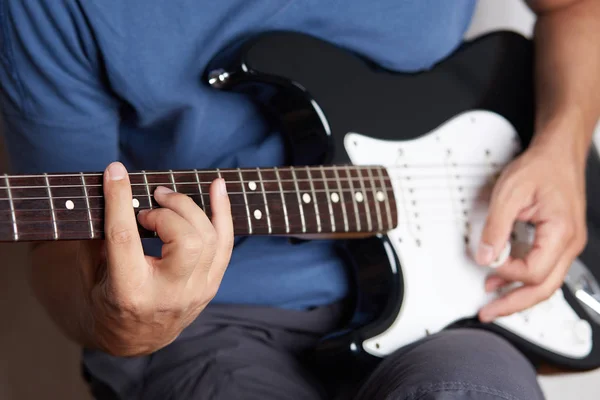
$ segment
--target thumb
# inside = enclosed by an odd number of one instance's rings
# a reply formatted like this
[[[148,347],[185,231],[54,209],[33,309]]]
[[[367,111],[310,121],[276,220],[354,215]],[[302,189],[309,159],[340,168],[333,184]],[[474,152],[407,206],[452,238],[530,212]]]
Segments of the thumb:
[[[510,238],[513,226],[520,212],[523,207],[524,197],[512,195],[505,199],[494,191],[488,211],[485,224],[482,230],[480,242],[476,254],[476,262],[481,265],[489,265],[493,263],[505,247]]]
[[[139,272],[139,267],[144,260],[144,254],[132,203],[132,191],[128,174],[125,168],[121,163],[116,162],[109,165],[105,172],[104,179],[105,213],[105,233],[106,255],[109,268],[108,272],[116,279],[124,282],[135,281],[133,275]]]

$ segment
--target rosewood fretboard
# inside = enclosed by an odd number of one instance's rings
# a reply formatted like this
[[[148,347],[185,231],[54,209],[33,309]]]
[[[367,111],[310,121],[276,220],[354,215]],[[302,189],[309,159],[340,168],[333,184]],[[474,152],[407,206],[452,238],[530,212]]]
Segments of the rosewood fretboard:
[[[347,233],[380,233],[394,228],[397,223],[397,211],[391,182],[386,170],[380,167],[333,166],[298,167],[220,170],[153,171],[130,173],[133,195],[132,206],[137,210],[159,207],[153,197],[154,190],[161,185],[190,196],[210,216],[209,186],[214,179],[221,177],[225,179],[230,198],[236,235],[287,235]],[[25,241],[95,239],[104,237],[104,204],[101,173],[81,173],[77,174],[0,175],[0,241]],[[155,235],[140,228],[142,238]]]

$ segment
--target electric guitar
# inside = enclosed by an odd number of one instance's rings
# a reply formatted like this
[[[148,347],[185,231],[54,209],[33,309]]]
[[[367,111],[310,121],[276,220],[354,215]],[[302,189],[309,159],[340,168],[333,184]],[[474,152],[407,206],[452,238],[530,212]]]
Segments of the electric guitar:
[[[500,170],[528,145],[533,129],[532,45],[527,39],[510,32],[495,32],[466,43],[431,70],[406,75],[385,70],[367,59],[319,38],[295,32],[267,32],[229,46],[212,61],[204,78],[215,90],[234,91],[251,97],[287,140],[288,167],[173,171],[142,171],[130,173],[133,191],[132,206],[138,210],[157,207],[152,192],[160,183],[192,197],[209,216],[208,186],[217,176],[227,180],[236,235],[281,235],[313,239],[337,237],[355,277],[354,313],[344,329],[323,339],[318,350],[339,360],[344,357],[377,360],[432,333],[464,325],[494,331],[511,341],[534,361],[577,370],[600,367],[600,290],[595,277],[600,275],[599,211],[593,208],[600,196],[594,180],[600,176],[600,165],[595,151],[588,160],[589,244],[573,266],[563,287],[547,300],[522,312],[482,325],[475,319],[478,309],[499,294],[484,292],[484,281],[490,270],[474,263],[470,250],[484,221],[489,192]],[[51,173],[40,175],[6,175],[0,179],[0,241],[35,241],[103,238],[102,173]],[[516,249],[529,241],[530,230],[516,227],[511,248]],[[142,238],[156,235],[140,228]]]

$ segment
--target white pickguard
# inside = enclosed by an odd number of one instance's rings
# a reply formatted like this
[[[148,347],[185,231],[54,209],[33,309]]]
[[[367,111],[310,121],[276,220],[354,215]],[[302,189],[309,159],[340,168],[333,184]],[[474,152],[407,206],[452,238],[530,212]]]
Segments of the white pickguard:
[[[358,133],[348,133],[345,138],[345,146],[353,165],[382,165],[386,167],[394,184],[394,190],[398,208],[398,228],[387,233],[401,264],[404,283],[404,298],[399,314],[388,330],[363,342],[366,351],[377,356],[384,356],[403,346],[443,329],[455,321],[476,316],[479,309],[498,295],[486,293],[484,289],[485,277],[492,272],[490,268],[477,265],[472,258],[464,237],[471,235],[472,226],[481,226],[484,221],[489,192],[498,173],[520,150],[521,144],[514,128],[505,118],[487,111],[470,111],[457,116],[434,131],[411,141],[389,141],[374,139]],[[563,297],[562,290],[558,290],[552,298],[526,311],[497,319],[495,323],[538,346],[567,357],[583,358],[592,350],[591,328],[588,322],[580,319]]]

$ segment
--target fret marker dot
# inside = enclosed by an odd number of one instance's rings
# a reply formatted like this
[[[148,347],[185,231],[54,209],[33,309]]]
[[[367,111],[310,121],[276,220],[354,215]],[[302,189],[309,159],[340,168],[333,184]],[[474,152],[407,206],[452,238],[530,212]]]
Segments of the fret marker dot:
[[[383,202],[385,200],[385,196],[383,192],[379,191],[376,194],[376,198],[379,202]]]
[[[73,201],[71,200],[67,200],[69,201],[66,201],[65,205],[67,209],[72,210],[73,210],[75,206]]]
[[[311,196],[309,194],[305,193],[304,193],[302,197],[303,201],[306,203],[310,203],[311,199]]]
[[[334,203],[338,203],[340,199],[339,195],[336,193],[332,193],[331,195],[331,199]]]
[[[362,202],[364,199],[364,197],[362,193],[360,192],[356,192],[355,194],[355,198],[357,202]]]
[[[252,181],[251,180],[248,184],[249,189],[253,191],[257,189],[257,185],[256,182]]]
[[[258,209],[257,208],[254,212],[254,217],[258,220],[260,220],[262,216],[262,212]]]
[[[136,208],[137,208],[141,205],[140,204],[139,200],[134,198],[132,202],[133,203],[133,207]]]

